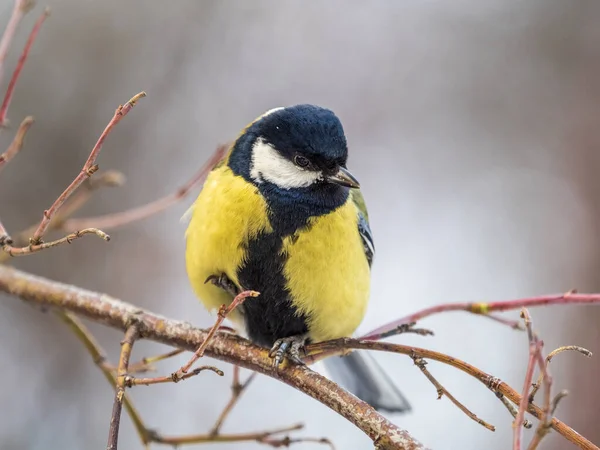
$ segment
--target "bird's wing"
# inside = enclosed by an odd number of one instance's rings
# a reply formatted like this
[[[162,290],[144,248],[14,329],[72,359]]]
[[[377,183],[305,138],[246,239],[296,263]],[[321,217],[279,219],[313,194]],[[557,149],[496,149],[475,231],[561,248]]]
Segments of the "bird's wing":
[[[358,227],[361,238],[363,242],[365,254],[370,267],[374,258],[375,250],[372,233],[368,221],[368,213],[364,197],[359,189],[352,189],[351,192],[352,199],[358,210]]]

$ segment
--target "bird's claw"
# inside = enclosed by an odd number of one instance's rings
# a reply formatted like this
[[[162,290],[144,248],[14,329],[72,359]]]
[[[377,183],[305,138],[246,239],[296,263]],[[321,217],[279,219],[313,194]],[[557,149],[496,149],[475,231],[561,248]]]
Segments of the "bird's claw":
[[[305,365],[300,354],[304,352],[304,348],[306,341],[306,336],[302,335],[300,336],[294,336],[278,339],[274,344],[269,352],[269,357],[273,358],[273,366],[277,369],[282,362],[286,358],[298,365]]]
[[[218,287],[224,290],[234,297],[238,295],[240,292],[236,285],[230,280],[226,274],[223,273],[219,275],[211,275],[205,280],[205,284],[209,282]]]

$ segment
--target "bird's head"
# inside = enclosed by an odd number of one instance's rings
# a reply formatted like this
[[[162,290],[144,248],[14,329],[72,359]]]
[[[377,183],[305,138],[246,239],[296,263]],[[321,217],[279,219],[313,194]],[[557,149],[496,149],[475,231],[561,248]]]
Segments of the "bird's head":
[[[266,182],[271,183],[282,189],[307,188],[318,184],[325,185],[332,184],[358,189],[359,183],[346,168],[347,152],[346,140],[341,122],[331,110],[312,105],[296,105],[288,107],[271,109],[259,117],[246,128],[238,140],[232,154],[233,164],[243,173],[258,184]]]

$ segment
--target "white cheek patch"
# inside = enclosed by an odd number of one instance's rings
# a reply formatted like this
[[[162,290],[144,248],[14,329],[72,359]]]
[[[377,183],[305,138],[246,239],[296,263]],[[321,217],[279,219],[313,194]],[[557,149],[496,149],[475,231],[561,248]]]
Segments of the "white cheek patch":
[[[307,187],[320,180],[322,176],[319,172],[304,170],[282,156],[270,145],[263,141],[260,137],[254,144],[252,150],[252,161],[250,170],[250,174],[253,179],[258,182],[268,181],[284,189]]]

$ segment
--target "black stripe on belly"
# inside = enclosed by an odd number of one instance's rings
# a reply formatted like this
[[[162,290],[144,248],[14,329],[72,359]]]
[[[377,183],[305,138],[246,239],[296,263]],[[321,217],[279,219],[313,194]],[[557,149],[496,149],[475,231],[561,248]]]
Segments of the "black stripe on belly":
[[[283,271],[286,256],[281,254],[282,238],[279,233],[261,233],[253,240],[249,242],[246,253],[247,257],[244,264],[238,271],[238,279],[243,289],[252,289],[261,293],[257,298],[250,298],[244,303],[243,308],[246,330],[250,339],[257,344],[266,347],[271,347],[277,339],[306,333],[308,331],[306,317],[299,313],[291,302],[289,290],[285,286],[286,282]]]

